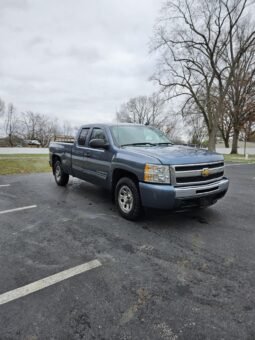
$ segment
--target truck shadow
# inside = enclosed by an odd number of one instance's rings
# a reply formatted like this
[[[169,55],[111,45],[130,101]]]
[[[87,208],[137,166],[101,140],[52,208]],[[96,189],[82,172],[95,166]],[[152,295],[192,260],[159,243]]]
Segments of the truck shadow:
[[[159,230],[172,228],[181,229],[189,229],[198,228],[198,229],[210,227],[218,223],[222,218],[221,214],[214,206],[206,209],[196,209],[181,211],[172,211],[158,210],[154,209],[146,210],[143,218],[141,221],[142,226],[144,229]]]
[[[111,204],[111,194],[107,190],[89,183],[83,181],[75,180],[69,184],[69,190],[76,194],[75,195],[79,196],[79,199],[86,199],[92,202],[97,203],[107,203]]]
[[[222,217],[220,212],[217,209],[217,204],[213,206],[205,209],[200,209],[196,208],[191,210],[177,211],[179,212],[153,209],[145,209],[143,216],[137,221],[131,223],[135,223],[144,229],[151,228],[158,230],[166,228],[190,228],[195,226],[201,228],[205,228],[211,224],[215,224]],[[93,206],[97,205],[98,209],[103,213],[109,213],[109,211],[122,221],[125,223],[126,221],[120,217],[114,203],[113,202],[111,194],[107,190],[79,180],[74,180],[71,184],[69,188],[75,195],[77,201],[81,202],[85,200],[87,201],[88,205]]]

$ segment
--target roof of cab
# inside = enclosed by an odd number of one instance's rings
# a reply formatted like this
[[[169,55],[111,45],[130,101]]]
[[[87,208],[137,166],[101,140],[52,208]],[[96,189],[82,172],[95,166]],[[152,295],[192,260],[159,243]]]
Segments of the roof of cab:
[[[108,127],[125,126],[144,126],[143,124],[129,123],[92,123],[88,124],[84,124],[80,127],[82,128],[91,127]]]

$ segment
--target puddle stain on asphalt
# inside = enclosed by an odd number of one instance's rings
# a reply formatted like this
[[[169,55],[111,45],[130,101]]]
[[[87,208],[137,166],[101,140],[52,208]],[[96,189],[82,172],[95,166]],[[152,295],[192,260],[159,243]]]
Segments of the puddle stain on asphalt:
[[[137,311],[146,303],[150,296],[148,292],[148,291],[143,288],[139,288],[137,291],[138,297],[138,301],[133,305],[128,308],[123,314],[120,321],[120,325],[123,325],[127,323],[132,319],[133,319]]]
[[[191,238],[191,242],[193,247],[194,248],[198,250],[202,248],[204,245],[204,241],[202,240],[200,235],[198,234],[193,234]]]

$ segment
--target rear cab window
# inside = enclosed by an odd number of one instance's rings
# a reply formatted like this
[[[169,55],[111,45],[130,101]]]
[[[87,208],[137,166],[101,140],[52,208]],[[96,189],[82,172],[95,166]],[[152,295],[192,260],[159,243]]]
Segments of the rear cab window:
[[[90,128],[82,128],[78,137],[78,145],[81,146],[85,146],[86,141]]]

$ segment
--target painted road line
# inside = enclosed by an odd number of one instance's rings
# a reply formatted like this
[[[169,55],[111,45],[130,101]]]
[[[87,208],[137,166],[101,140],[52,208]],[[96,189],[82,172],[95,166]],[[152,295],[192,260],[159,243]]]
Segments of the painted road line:
[[[102,265],[100,261],[96,260],[91,261],[83,264],[58,273],[47,277],[29,284],[2,294],[0,296],[0,305],[4,304],[28,295],[60,282],[67,279],[95,268]]]
[[[4,214],[14,212],[25,210],[35,208],[38,206],[36,205],[30,205],[32,206],[27,206],[18,208],[12,209],[1,211],[0,210],[0,214]]]
[[[0,185],[0,187],[9,187],[11,185],[9,184],[3,184],[5,185]]]
[[[255,165],[255,163],[238,163],[228,164],[230,163],[226,164],[225,162],[225,166],[234,166],[249,165]]]

